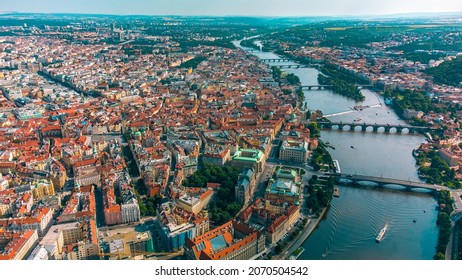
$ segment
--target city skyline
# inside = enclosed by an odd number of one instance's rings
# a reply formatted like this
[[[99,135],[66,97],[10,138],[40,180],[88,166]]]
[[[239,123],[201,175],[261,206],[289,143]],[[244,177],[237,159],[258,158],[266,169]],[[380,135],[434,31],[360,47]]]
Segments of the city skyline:
[[[92,5],[88,0],[63,2],[44,0],[29,6],[17,3],[5,5],[0,9],[20,8],[24,11],[0,13],[0,260],[14,260],[180,260],[178,267],[150,268],[156,276],[171,276],[187,267],[182,260],[248,260],[246,269],[231,267],[215,275],[308,276],[307,260],[462,260],[462,64],[462,13],[422,13],[431,6],[443,5],[423,1],[421,12],[405,13],[409,3],[398,5],[396,0],[384,0],[381,5],[396,14],[351,16],[296,16],[293,6],[306,13],[311,0],[286,0],[285,10],[278,1],[231,2],[198,0],[147,1],[101,0]],[[354,0],[343,5],[328,0],[313,7],[333,12],[383,11],[377,4]],[[252,260],[300,260],[300,265],[265,267],[252,264]],[[165,11],[176,15],[138,15],[141,6],[145,13]],[[231,15],[238,11],[255,13],[261,7],[260,15]],[[190,15],[179,15],[181,8]],[[279,11],[277,16],[263,15]],[[49,276],[49,271],[35,274]]]
[[[114,1],[104,0],[96,2],[87,0],[79,1],[77,6],[75,1],[60,1],[52,0],[36,1],[26,0],[18,2],[3,3],[0,12],[55,13],[109,14],[136,15],[171,15],[194,16],[202,15],[231,16],[235,15],[244,16],[351,16],[382,15],[416,13],[455,13],[462,12],[462,4],[456,0],[444,0],[436,2],[429,0],[418,1],[414,0],[404,2],[397,0],[374,1],[354,0],[346,2],[335,0],[327,0],[317,4],[315,0],[290,0],[282,2],[277,0],[255,0],[250,2],[245,0],[227,1],[193,0],[189,1],[181,0],[164,1],[160,0],[149,1],[143,0],[126,1],[120,0]]]

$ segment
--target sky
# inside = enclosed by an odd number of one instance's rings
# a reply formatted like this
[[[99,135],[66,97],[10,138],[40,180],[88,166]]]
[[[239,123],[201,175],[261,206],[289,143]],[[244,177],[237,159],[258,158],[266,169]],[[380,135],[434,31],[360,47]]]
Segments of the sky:
[[[462,12],[462,0],[0,0],[0,12],[12,11],[23,12],[56,13],[73,13],[143,15],[213,15],[220,16],[233,15],[256,16],[346,16],[369,15],[380,15],[406,13],[457,12]]]

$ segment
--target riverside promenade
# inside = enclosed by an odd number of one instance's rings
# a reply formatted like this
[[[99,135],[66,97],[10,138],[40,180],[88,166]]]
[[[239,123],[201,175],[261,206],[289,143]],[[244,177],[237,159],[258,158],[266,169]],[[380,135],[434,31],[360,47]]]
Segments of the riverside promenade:
[[[283,250],[280,254],[276,255],[271,259],[276,260],[283,260],[288,259],[293,252],[302,245],[315,229],[318,225],[326,213],[328,208],[329,207],[327,207],[323,209],[318,218],[314,219],[309,218],[309,220],[303,229],[298,236],[297,236],[292,240],[289,243]]]

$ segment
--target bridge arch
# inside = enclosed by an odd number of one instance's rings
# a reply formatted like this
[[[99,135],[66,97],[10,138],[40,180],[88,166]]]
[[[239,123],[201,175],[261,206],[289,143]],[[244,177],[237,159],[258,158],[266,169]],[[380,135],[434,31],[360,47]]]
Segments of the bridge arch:
[[[353,122],[318,122],[319,127],[325,129],[336,129],[340,130],[361,131],[368,131],[388,133],[393,133],[397,134],[406,133],[408,134],[425,132],[430,130],[429,128],[398,124],[376,124]],[[322,86],[313,85],[312,86],[308,86],[313,88]],[[357,129],[357,127],[361,127],[361,129]]]
[[[402,133],[405,133],[410,134],[411,133],[411,129],[407,127],[403,127],[402,129]]]

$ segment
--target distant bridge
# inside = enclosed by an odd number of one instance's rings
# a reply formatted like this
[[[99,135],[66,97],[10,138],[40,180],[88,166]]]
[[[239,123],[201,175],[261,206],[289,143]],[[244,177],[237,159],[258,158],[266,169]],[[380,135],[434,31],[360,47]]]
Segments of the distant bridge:
[[[450,191],[450,189],[444,186],[424,183],[420,182],[416,182],[408,180],[404,180],[371,176],[359,175],[355,174],[335,173],[334,175],[338,183],[354,184],[358,185],[359,182],[372,182],[378,184],[378,186],[382,187],[386,185],[397,185],[401,186],[406,187],[407,190],[411,190],[415,188],[425,189],[433,191],[447,190]],[[344,179],[349,181],[343,182],[338,179]]]
[[[390,133],[392,129],[395,129],[396,133],[401,133],[406,130],[410,133],[423,133],[427,132],[431,130],[431,128],[422,126],[416,126],[396,124],[376,124],[378,123],[372,124],[365,123],[333,122],[317,122],[318,127],[322,129],[331,129],[334,127],[338,127],[339,130],[344,130],[344,127],[348,127],[350,131],[355,131],[356,127],[361,127],[361,131],[366,132],[367,128],[371,127],[373,132],[378,132],[379,128],[383,128],[385,133]]]
[[[299,89],[304,90],[318,90],[329,89],[333,88],[333,85],[303,85],[299,87]]]
[[[259,59],[263,62],[291,62],[291,60],[282,58],[277,58],[279,59]]]
[[[329,89],[333,88],[333,85],[303,85],[299,87],[299,88],[303,90],[318,90]],[[360,88],[373,87],[372,85],[366,84],[355,84],[356,87]]]
[[[280,69],[288,69],[293,68],[291,69],[307,68],[311,68],[312,66],[296,64],[290,64],[286,65],[273,65],[271,66],[276,67]]]

